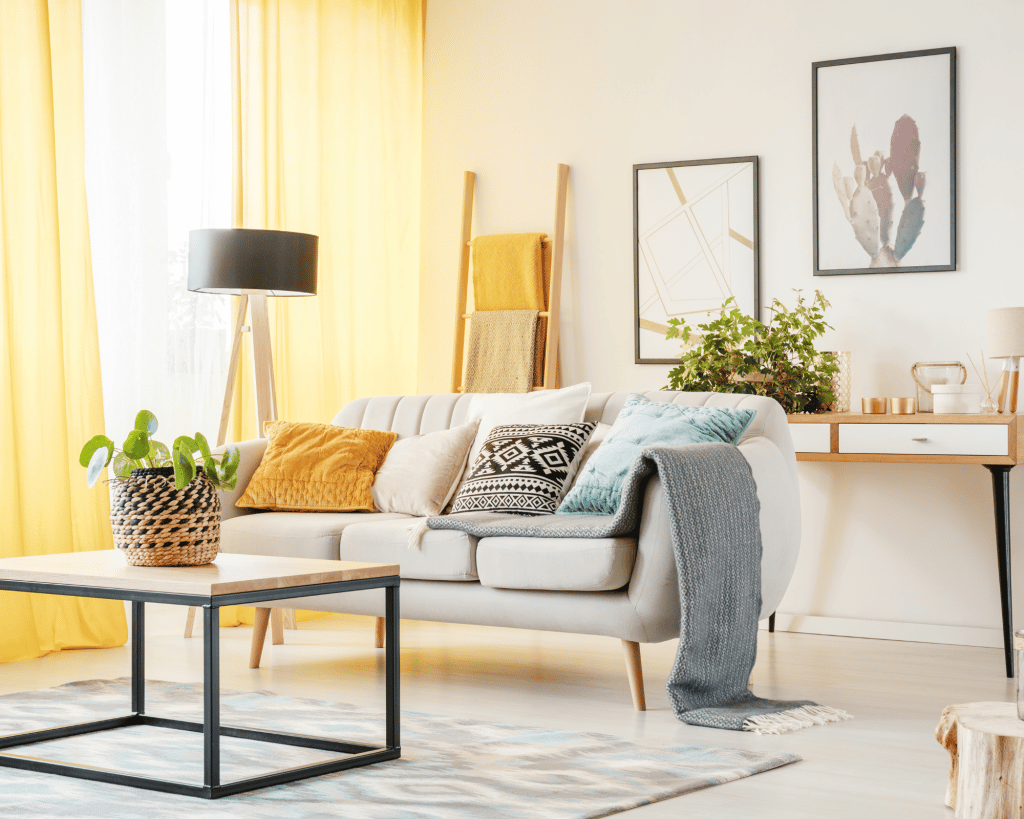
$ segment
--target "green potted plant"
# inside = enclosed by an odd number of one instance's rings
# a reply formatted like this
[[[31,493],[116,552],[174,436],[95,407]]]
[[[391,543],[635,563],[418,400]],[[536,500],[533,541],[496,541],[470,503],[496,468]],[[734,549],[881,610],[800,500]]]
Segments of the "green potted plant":
[[[87,468],[87,482],[93,487],[106,467],[110,466],[115,476],[111,484],[111,520],[115,545],[132,565],[201,565],[211,562],[216,556],[220,538],[220,503],[216,490],[235,489],[240,458],[237,447],[229,445],[221,455],[213,455],[205,437],[198,433],[193,437],[179,436],[170,448],[153,438],[159,427],[155,414],[142,409],[120,450],[106,435],[96,435],[84,445],[80,454],[80,464]]]
[[[669,318],[670,328],[666,337],[682,339],[685,346],[678,365],[669,372],[669,384],[663,389],[688,391],[710,391],[764,395],[776,399],[788,413],[825,412],[836,399],[832,391],[832,382],[839,369],[835,356],[815,349],[814,341],[832,327],[824,319],[825,309],[831,305],[818,290],[809,303],[798,289],[796,305],[791,309],[775,298],[769,309],[773,315],[767,325],[742,313],[732,297],[726,300],[718,316],[692,329],[684,319]]]

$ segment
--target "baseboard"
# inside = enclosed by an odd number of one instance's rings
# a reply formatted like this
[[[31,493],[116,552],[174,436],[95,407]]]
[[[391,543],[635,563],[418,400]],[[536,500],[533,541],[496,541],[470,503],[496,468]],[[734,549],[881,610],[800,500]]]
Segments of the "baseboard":
[[[961,627],[954,626],[853,619],[792,614],[777,612],[776,617],[776,631],[904,641],[998,648],[1002,648],[1002,631],[997,628]],[[760,629],[767,630],[767,620],[761,620]]]

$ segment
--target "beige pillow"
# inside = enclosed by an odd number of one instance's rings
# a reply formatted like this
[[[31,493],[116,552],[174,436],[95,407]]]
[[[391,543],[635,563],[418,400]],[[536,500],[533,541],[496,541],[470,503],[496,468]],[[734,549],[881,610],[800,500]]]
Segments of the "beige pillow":
[[[473,422],[454,428],[398,440],[391,448],[383,464],[376,473],[376,478],[371,490],[377,511],[420,516],[439,515],[454,493],[461,479],[470,448],[475,438],[478,422]]]

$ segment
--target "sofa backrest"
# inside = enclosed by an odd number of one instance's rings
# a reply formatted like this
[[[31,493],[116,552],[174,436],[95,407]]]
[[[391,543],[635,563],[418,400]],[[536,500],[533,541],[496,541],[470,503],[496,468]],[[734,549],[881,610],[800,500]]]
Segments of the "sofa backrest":
[[[450,428],[464,423],[473,394],[444,394],[405,396],[387,396],[357,399],[344,406],[333,420],[334,425],[397,432],[400,437],[407,437]],[[759,396],[702,392],[649,391],[640,393],[650,400],[692,406],[711,406],[753,409],[756,413],[755,419],[740,440],[739,444],[756,437],[767,437],[778,447],[796,480],[795,453],[784,410],[775,400]],[[584,420],[612,424],[631,392],[622,391],[610,393],[596,393],[591,395]]]

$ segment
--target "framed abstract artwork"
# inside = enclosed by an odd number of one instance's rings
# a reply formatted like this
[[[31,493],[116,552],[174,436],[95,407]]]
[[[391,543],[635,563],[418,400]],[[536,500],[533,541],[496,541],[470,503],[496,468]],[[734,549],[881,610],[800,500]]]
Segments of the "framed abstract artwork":
[[[680,339],[666,339],[670,318],[684,318],[691,327],[720,312],[724,302],[731,296],[741,311],[759,319],[758,160],[756,156],[633,165],[634,231],[635,361],[639,364],[675,364],[680,353]]]
[[[812,163],[814,276],[956,270],[956,49],[951,47],[812,63]]]

